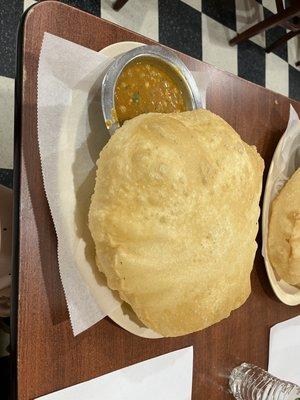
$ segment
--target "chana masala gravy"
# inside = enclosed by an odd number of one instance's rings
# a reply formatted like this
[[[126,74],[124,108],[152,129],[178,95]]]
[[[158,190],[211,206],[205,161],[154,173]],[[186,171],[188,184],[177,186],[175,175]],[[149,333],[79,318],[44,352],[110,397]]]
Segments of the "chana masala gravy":
[[[115,90],[115,109],[118,120],[121,126],[124,121],[128,120],[138,115],[151,112],[168,113],[185,111],[188,109],[187,102],[187,90],[183,81],[177,73],[170,67],[150,57],[140,57],[129,63],[123,70],[117,80]]]

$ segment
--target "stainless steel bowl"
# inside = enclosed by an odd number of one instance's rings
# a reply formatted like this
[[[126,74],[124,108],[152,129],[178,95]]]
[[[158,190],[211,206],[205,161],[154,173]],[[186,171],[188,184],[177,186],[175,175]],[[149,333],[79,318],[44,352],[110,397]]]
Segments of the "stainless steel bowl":
[[[116,83],[119,76],[126,65],[135,59],[140,58],[154,58],[158,62],[165,64],[166,68],[171,69],[173,74],[176,74],[185,87],[188,98],[187,99],[187,109],[191,110],[201,108],[202,104],[197,85],[191,73],[183,62],[172,52],[161,46],[150,46],[146,45],[133,49],[118,57],[109,67],[102,81],[101,98],[102,109],[105,123],[111,135],[115,132],[116,129],[120,126],[117,117],[115,110],[114,97]]]

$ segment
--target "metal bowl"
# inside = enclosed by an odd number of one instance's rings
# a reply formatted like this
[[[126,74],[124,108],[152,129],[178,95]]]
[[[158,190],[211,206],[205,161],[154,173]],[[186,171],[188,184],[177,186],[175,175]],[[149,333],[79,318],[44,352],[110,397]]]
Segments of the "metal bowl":
[[[101,98],[102,109],[105,123],[111,135],[120,127],[116,114],[114,100],[115,88],[118,77],[122,72],[125,66],[137,58],[153,58],[155,61],[160,63],[181,81],[186,90],[187,97],[186,101],[187,109],[192,110],[203,107],[197,85],[191,73],[183,62],[172,52],[163,47],[157,46],[151,46],[145,45],[131,50],[120,56],[110,65],[102,81]]]

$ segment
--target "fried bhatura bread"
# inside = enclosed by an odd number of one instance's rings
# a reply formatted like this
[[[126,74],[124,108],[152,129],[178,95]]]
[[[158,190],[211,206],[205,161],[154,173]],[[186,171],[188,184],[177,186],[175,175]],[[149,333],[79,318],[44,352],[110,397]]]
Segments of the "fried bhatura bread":
[[[173,114],[145,114],[128,121],[114,134],[100,154],[94,193],[92,197],[89,215],[89,225],[96,249],[96,262],[100,271],[106,275],[108,286],[119,293],[120,297],[129,304],[142,322],[148,327],[165,336],[179,336],[203,329],[229,316],[230,312],[243,304],[250,294],[250,275],[257,246],[255,240],[258,228],[259,204],[262,183],[263,161],[255,147],[244,142],[231,126],[218,116],[205,109]]]

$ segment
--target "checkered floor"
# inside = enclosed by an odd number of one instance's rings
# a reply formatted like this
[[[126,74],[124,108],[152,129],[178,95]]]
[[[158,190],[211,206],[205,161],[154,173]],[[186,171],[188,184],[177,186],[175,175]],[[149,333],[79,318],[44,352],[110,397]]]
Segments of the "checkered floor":
[[[116,12],[111,8],[113,0],[65,0],[64,2],[114,22],[120,25],[154,39],[160,42],[243,78],[300,101],[300,72],[295,67],[296,60],[300,60],[300,37],[293,39],[273,53],[266,54],[264,48],[286,32],[283,28],[279,27],[272,28],[248,41],[233,47],[228,46],[228,40],[241,31],[276,12],[275,0],[130,0],[121,11]],[[24,9],[36,2],[32,0],[2,0],[0,4],[0,111],[1,117],[0,122],[0,183],[11,185],[13,161],[12,155],[13,149],[13,100],[15,65],[15,36],[19,19]]]

